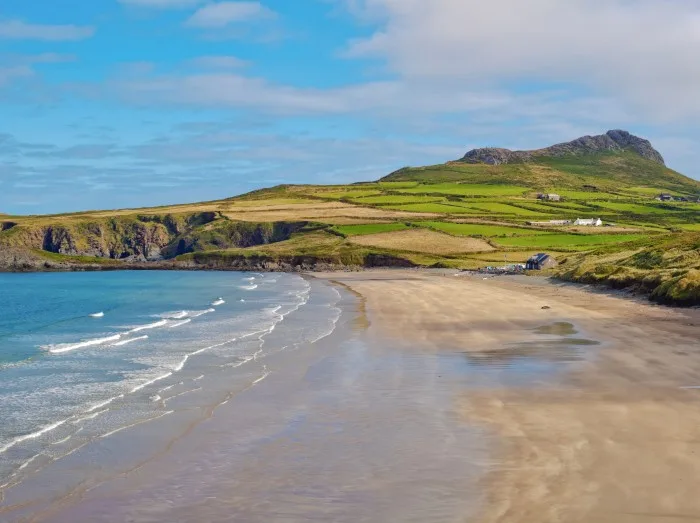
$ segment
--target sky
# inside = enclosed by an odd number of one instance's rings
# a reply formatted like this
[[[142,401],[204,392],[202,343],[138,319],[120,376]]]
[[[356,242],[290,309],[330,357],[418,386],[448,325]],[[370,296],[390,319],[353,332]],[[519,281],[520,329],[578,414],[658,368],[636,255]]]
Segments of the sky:
[[[456,159],[472,148],[490,146],[531,149],[620,128],[650,139],[673,169],[700,179],[700,59],[700,3],[695,0],[293,0],[236,1],[192,0],[3,0],[0,4],[0,214],[36,214],[159,205],[218,199],[281,183],[344,183],[376,179],[404,166],[433,164]]]

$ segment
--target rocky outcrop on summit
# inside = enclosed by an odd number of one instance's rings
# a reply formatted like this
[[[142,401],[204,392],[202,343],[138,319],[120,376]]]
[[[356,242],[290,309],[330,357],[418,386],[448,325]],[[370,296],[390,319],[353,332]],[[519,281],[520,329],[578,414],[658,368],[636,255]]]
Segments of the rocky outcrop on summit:
[[[514,151],[498,148],[483,148],[470,151],[459,161],[467,163],[483,163],[493,165],[528,162],[536,157],[551,156],[555,157],[564,156],[575,156],[608,152],[612,152],[628,150],[634,152],[643,158],[665,166],[665,161],[660,153],[656,151],[648,140],[635,136],[624,130],[612,130],[603,135],[593,136],[585,136],[572,141],[551,146],[543,149],[528,151]]]

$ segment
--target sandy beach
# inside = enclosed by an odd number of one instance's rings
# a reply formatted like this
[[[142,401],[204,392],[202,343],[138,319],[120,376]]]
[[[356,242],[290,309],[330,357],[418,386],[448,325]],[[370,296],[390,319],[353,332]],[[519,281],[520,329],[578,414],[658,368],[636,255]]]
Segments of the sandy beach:
[[[143,391],[144,406],[167,401],[167,413],[116,429],[95,425],[98,436],[55,461],[36,459],[23,482],[1,491],[0,520],[11,522],[162,522],[239,521],[249,523],[331,521],[338,523],[452,523],[647,522],[700,521],[700,350],[696,339],[700,328],[700,311],[659,307],[634,299],[532,277],[484,277],[449,271],[415,270],[376,270],[292,276],[286,284],[310,288],[309,302],[291,312],[276,327],[231,353],[190,356],[173,384]],[[240,313],[221,314],[221,331],[227,333]],[[247,349],[249,358],[219,361]],[[113,409],[117,421],[128,406]]]
[[[558,371],[538,374],[522,383],[502,379],[485,385],[465,383],[464,393],[454,400],[466,423],[483,427],[490,435],[490,458],[481,484],[485,498],[478,515],[465,520],[483,522],[645,522],[700,521],[700,409],[700,352],[697,340],[700,329],[700,311],[658,307],[627,297],[603,294],[575,286],[548,283],[538,278],[488,278],[411,270],[332,274],[321,276],[349,287],[365,299],[372,337],[400,340],[405,351],[461,352],[487,369],[551,362]]]

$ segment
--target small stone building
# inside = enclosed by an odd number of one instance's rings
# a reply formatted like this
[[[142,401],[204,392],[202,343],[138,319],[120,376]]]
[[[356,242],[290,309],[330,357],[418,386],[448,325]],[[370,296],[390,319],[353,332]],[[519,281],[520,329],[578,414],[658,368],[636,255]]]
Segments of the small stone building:
[[[557,202],[561,200],[561,196],[557,194],[551,193],[545,194],[541,193],[537,195],[537,199],[549,201],[553,201]]]
[[[539,253],[532,256],[526,263],[526,270],[542,270],[557,266],[558,262],[551,256],[545,253]]]
[[[575,226],[586,226],[599,227],[603,225],[603,221],[599,218],[591,219],[582,219],[578,218],[574,223]]]

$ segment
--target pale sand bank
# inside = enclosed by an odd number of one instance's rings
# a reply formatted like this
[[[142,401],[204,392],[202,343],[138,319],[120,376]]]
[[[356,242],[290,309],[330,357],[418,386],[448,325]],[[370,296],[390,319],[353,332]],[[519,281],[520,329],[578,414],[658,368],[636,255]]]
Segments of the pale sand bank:
[[[584,350],[587,355],[544,381],[513,385],[501,380],[502,386],[468,390],[458,403],[467,421],[493,430],[493,459],[483,483],[486,502],[478,522],[649,522],[700,521],[700,390],[691,387],[700,387],[700,311],[663,308],[569,286],[544,284],[539,280],[465,277],[407,270],[319,275],[346,285],[366,298],[371,335],[401,339],[408,350],[460,351],[477,356],[507,359],[518,346],[513,364],[543,338],[533,329],[561,322],[574,324],[580,336],[603,343]],[[547,359],[547,349],[537,357]],[[554,360],[562,351],[550,353]]]

